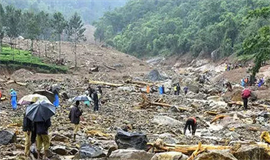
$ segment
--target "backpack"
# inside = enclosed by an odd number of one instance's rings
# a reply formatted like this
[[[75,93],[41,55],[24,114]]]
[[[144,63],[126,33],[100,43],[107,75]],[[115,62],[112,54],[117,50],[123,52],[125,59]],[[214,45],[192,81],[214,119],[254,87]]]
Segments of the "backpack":
[[[243,98],[247,98],[250,97],[251,93],[252,92],[248,89],[244,89],[246,90],[243,90],[242,95]]]

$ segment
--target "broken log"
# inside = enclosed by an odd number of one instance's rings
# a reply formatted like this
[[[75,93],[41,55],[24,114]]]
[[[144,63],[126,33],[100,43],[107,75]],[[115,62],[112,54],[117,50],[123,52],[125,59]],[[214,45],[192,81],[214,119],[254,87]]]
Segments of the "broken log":
[[[145,94],[141,94],[142,99],[143,99],[141,103],[140,102],[138,107],[141,108],[145,108],[149,106],[157,106],[168,107],[172,107],[175,105],[172,105],[164,103],[155,102],[151,102]],[[185,111],[189,111],[188,109],[181,107],[179,107],[175,106],[180,110]]]
[[[270,144],[270,137],[269,132],[265,131],[264,130],[260,136],[261,141],[263,141],[269,144]]]
[[[99,81],[91,81],[90,79],[89,83],[91,84],[100,85],[105,85],[113,87],[120,87],[124,85],[125,84],[117,84],[105,82]]]
[[[215,111],[207,111],[204,113],[215,116],[219,114]]]
[[[178,145],[166,144],[162,142],[160,141],[162,140],[159,140],[154,143],[148,143],[148,146],[152,147],[156,151],[171,151],[180,152],[187,155],[193,155],[191,154],[195,152],[194,151],[198,150],[197,153],[200,151],[209,150],[224,150],[233,148],[230,146],[223,146],[205,145],[199,145],[201,146],[195,145]]]
[[[108,66],[104,63],[102,64],[107,68],[113,70],[117,70],[115,68]]]
[[[214,117],[210,123],[211,124],[217,121],[218,120],[223,119],[225,117],[229,117],[226,115],[217,115],[215,118]]]
[[[130,79],[126,80],[125,83],[127,83],[139,85],[143,85],[148,86],[146,85],[153,86],[156,84],[140,81],[134,81]]]

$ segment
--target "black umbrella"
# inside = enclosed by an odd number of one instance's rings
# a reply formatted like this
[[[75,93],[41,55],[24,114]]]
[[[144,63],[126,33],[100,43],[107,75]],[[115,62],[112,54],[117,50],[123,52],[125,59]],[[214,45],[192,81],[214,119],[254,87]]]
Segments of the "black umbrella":
[[[56,109],[54,105],[48,101],[46,101],[42,100],[44,101],[39,101],[33,104],[28,106],[26,109],[26,115],[31,121],[36,122],[44,122],[46,121],[55,114]]]
[[[74,98],[73,97],[73,101],[91,101],[91,98],[85,95],[80,95],[82,96],[78,96]]]
[[[33,93],[35,94],[39,94],[47,97],[51,103],[53,103],[55,99],[55,97],[53,93],[54,92],[52,92],[45,90],[38,90]]]

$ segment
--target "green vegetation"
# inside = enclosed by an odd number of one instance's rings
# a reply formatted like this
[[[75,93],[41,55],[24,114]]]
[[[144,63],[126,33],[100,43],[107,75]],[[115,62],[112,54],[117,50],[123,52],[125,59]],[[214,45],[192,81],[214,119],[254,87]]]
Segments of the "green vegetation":
[[[253,35],[248,37],[244,40],[243,47],[243,54],[248,55],[255,55],[255,65],[253,68],[253,72],[252,72],[254,76],[259,72],[259,70],[264,62],[270,59],[270,25],[268,24],[263,24]],[[251,21],[261,18],[265,19],[266,21],[269,20],[270,14],[270,7],[263,7],[265,8],[255,10],[250,12],[247,18]]]
[[[22,68],[31,68],[29,69],[35,68],[35,70],[48,73],[59,73],[57,72],[65,73],[67,72],[67,68],[66,67],[58,66],[51,64],[47,64],[43,63],[41,59],[37,57],[30,55],[32,54],[28,51],[21,50],[15,49],[11,49],[10,47],[4,46],[2,48],[2,52],[0,55],[0,64],[3,65],[3,64],[8,66],[10,68],[17,68],[15,69]]]
[[[76,12],[80,15],[81,15],[84,22],[86,23],[90,23],[102,16],[104,12],[114,9],[116,7],[122,6],[129,0],[1,0],[1,3],[5,6],[11,5],[17,8],[24,10],[29,10],[36,13],[43,11],[52,14],[56,12],[61,12],[67,19],[71,18],[74,13]]]
[[[246,19],[250,10],[270,5],[270,0],[239,0],[235,1],[231,0],[130,0],[125,6],[105,14],[101,19],[94,23],[97,28],[95,35],[96,40],[103,41],[121,51],[127,53],[140,57],[145,56],[178,54],[179,55],[187,53],[192,54],[196,57],[199,55],[210,56],[213,51],[217,51],[216,58],[221,58],[236,53],[240,55],[244,53],[242,44],[245,39],[255,34],[258,29],[265,25],[269,25],[270,21],[263,18],[253,19],[253,22]]]
[[[4,8],[0,3],[0,55],[5,56],[0,59],[3,63],[9,62],[15,64],[20,64],[30,66],[40,66],[49,70],[54,69],[53,72],[66,70],[65,68],[57,67],[56,66],[52,67],[43,63],[41,63],[39,58],[27,57],[28,53],[21,53],[15,49],[16,45],[15,37],[21,36],[31,40],[31,47],[28,51],[33,51],[34,41],[44,40],[49,41],[54,41],[58,40],[60,42],[59,44],[58,58],[60,61],[61,49],[61,40],[67,40],[74,43],[75,66],[77,63],[76,51],[77,43],[86,39],[84,35],[85,30],[86,30],[80,16],[76,13],[67,21],[61,12],[57,12],[51,15],[43,11],[39,12],[28,11],[24,11],[17,9],[12,6],[7,6]],[[2,41],[5,35],[10,38],[10,44],[13,49],[11,52],[11,50],[2,49]],[[46,43],[44,43],[45,47],[46,49]],[[44,55],[47,56],[47,53]],[[10,53],[12,52],[12,56]]]

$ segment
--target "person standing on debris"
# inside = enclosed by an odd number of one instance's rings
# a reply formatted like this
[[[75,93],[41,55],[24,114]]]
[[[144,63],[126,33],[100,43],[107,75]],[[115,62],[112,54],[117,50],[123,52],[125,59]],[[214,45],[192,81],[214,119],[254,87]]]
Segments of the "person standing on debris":
[[[0,100],[1,102],[2,94],[1,89],[0,91]]]
[[[232,86],[230,82],[228,81],[226,84],[226,88],[227,88],[229,92],[232,92]]]
[[[36,139],[37,143],[37,147],[38,159],[42,158],[41,157],[40,155],[42,147],[44,147],[44,157],[45,157],[44,159],[48,158],[48,152],[50,145],[50,141],[48,133],[48,130],[51,125],[51,121],[49,118],[47,121],[43,122],[35,122],[36,132],[37,136]]]
[[[245,80],[243,79],[241,79],[241,86],[244,87],[245,87]]]
[[[264,82],[263,78],[261,78],[258,83],[258,87],[261,87],[264,83]]]
[[[94,111],[98,111],[99,109],[99,100],[97,91],[94,91],[93,95],[94,107]]]
[[[83,112],[84,111],[80,110],[79,105],[79,101],[76,101],[76,102],[75,106],[73,106],[69,114],[69,118],[72,124],[73,122],[74,126],[73,139],[75,141],[76,139],[76,135],[78,131],[80,126],[79,127],[80,120],[80,116],[81,116]]]
[[[15,90],[13,89],[10,90],[11,94],[10,92],[11,97],[11,101],[12,109],[15,110],[17,109],[17,94]]]
[[[195,117],[192,117],[188,118],[188,120],[186,122],[184,129],[184,136],[186,133],[187,127],[191,133],[191,131],[190,126],[192,129],[192,135],[195,135],[196,130],[197,126],[197,123]]]
[[[177,85],[175,85],[174,88],[174,95],[177,95]]]
[[[185,95],[186,95],[188,91],[188,87],[186,85],[183,90],[184,90]]]
[[[57,90],[55,90],[53,91],[55,99],[53,103],[55,107],[57,107],[58,108],[60,104],[59,99],[59,91]]]
[[[87,89],[89,93],[89,97],[92,98],[93,98],[93,95],[92,95],[94,91],[91,87],[90,83]]]
[[[23,125],[23,129],[25,137],[25,156],[28,157],[30,156],[30,152],[31,140],[32,132],[31,134],[33,126],[32,127],[32,122],[28,117],[27,119],[26,114],[24,114]]]
[[[242,98],[245,111],[246,110],[247,110],[248,103],[248,99],[251,95],[251,90],[249,88],[245,88],[242,92]]]
[[[177,95],[181,94],[180,93],[181,88],[179,82],[177,85]]]
[[[165,88],[163,84],[162,87],[162,94],[165,94]]]

